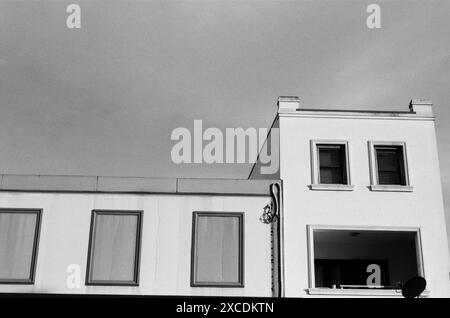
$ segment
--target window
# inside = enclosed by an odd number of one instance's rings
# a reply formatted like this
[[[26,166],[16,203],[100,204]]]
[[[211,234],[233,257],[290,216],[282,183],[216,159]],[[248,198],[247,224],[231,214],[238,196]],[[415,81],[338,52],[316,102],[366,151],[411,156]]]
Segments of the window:
[[[387,184],[402,185],[406,185],[405,175],[404,170],[403,147],[399,146],[375,146],[376,160],[377,164],[377,168],[378,184]]]
[[[357,289],[398,290],[399,283],[403,283],[416,276],[423,276],[419,229],[410,228],[386,229],[324,227],[318,226],[309,226],[310,254],[310,287],[315,288],[336,290]]]
[[[370,273],[367,273],[367,269],[370,265],[375,264],[380,267],[380,276],[379,280],[380,286],[387,286],[390,284],[389,279],[388,265],[387,260],[383,259],[325,259],[321,258],[314,261],[315,271],[315,286],[321,288],[367,288],[367,279]]]
[[[351,190],[354,188],[350,184],[349,162],[348,145],[347,141],[319,141],[313,140],[311,143],[311,153],[312,183],[310,187],[313,190]]]
[[[192,250],[191,276],[191,286],[196,287],[243,287],[243,213],[193,212],[193,219]]]
[[[107,211],[93,210],[92,215],[88,259],[86,285],[138,285],[140,248],[142,219],[142,211]]]
[[[9,284],[33,284],[36,264],[39,234],[41,214],[41,210],[15,209],[0,209],[0,283]]]
[[[370,165],[371,177],[371,190],[376,191],[412,191],[412,188],[409,183],[406,153],[406,146],[404,142],[369,142]]]
[[[346,168],[345,151],[345,145],[334,145],[318,144],[317,148],[319,160],[319,183],[324,184],[347,184]]]

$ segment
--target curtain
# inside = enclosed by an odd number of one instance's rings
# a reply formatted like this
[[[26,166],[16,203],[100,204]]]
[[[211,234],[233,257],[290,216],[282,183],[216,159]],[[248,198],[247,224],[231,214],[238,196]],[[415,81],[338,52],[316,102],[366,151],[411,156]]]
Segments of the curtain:
[[[198,216],[196,227],[197,231],[196,246],[196,282],[221,283],[237,283],[240,281],[239,276],[239,266],[240,236],[239,232],[240,224],[240,218],[228,216]]]
[[[130,215],[96,214],[95,219],[95,225],[91,258],[91,281],[134,281],[135,273],[135,266],[136,246],[138,223],[138,215]]]
[[[5,212],[0,212],[0,280],[19,279],[29,279],[30,277],[36,227],[37,217],[37,213]]]

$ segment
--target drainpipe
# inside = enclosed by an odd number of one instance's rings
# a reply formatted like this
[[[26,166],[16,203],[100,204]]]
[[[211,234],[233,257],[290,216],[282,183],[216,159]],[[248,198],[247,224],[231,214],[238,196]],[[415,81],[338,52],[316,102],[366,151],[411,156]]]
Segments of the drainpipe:
[[[282,179],[279,184],[279,207],[278,216],[279,214],[278,221],[278,227],[277,225],[278,231],[277,235],[278,237],[278,257],[279,265],[278,263],[279,279],[279,297],[285,297],[285,288],[284,255],[284,216],[283,183]]]
[[[274,296],[277,297],[285,297],[284,265],[284,229],[283,198],[283,183],[281,181],[276,183],[272,183],[269,188],[272,201],[270,208],[267,206],[261,219],[262,223],[271,224],[272,240],[272,268]]]

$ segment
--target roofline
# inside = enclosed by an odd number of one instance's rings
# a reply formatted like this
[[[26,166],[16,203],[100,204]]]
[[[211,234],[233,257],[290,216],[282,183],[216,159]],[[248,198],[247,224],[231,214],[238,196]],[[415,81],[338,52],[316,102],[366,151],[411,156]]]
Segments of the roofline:
[[[261,149],[259,149],[257,157],[251,168],[247,178],[250,180],[255,180],[250,178],[259,160],[261,152],[263,150],[267,143],[272,130],[273,129],[275,124],[279,118],[278,113],[273,120],[271,125],[269,129],[268,128],[268,133],[266,134],[264,142],[261,148]]]
[[[297,109],[296,111],[307,111],[328,112],[348,112],[369,113],[379,113],[400,114],[415,114],[415,112],[407,111],[389,111],[379,110],[359,109],[352,110],[350,109],[320,109],[314,108],[316,109],[311,108],[307,108],[305,109]]]
[[[299,117],[322,118],[328,118],[367,119],[390,120],[422,120],[435,121],[435,115],[419,114],[413,111],[387,111],[361,110],[327,109],[301,109],[289,110],[283,109],[278,112],[278,117]]]
[[[172,194],[215,195],[233,195],[266,196],[270,195],[269,187],[271,183],[278,182],[280,180],[259,180],[237,179],[207,178],[158,178],[136,177],[92,176],[62,175],[32,175],[0,174],[0,192],[44,192],[87,193],[117,193],[140,194]]]

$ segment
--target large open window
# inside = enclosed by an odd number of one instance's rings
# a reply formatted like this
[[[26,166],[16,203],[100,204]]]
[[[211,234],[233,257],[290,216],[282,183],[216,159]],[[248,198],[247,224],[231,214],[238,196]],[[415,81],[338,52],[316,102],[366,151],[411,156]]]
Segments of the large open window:
[[[419,231],[415,229],[400,229],[396,230],[345,228],[338,228],[310,227],[309,231],[310,245],[310,282],[311,288],[345,289],[398,289],[400,285],[415,276],[423,276],[421,256]]]

